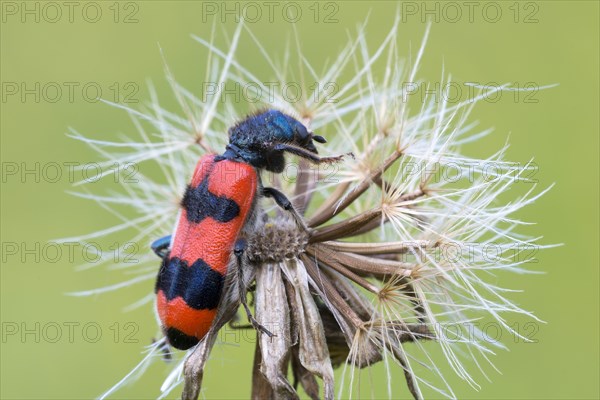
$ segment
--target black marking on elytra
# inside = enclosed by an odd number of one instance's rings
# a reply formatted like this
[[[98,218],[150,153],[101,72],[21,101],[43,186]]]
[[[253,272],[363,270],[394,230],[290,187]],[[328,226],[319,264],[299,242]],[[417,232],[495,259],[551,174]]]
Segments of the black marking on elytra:
[[[195,188],[189,185],[187,187],[181,203],[182,207],[186,210],[188,220],[193,223],[199,223],[207,217],[210,217],[219,222],[225,223],[230,221],[237,217],[240,213],[240,206],[233,200],[223,196],[218,196],[210,192],[208,188],[209,181],[208,180],[210,173],[204,177],[200,184]]]
[[[169,252],[162,260],[159,270],[155,285],[154,292],[157,294],[160,289],[161,291],[163,283],[164,279],[163,277],[165,274],[167,264],[169,261]]]
[[[199,343],[199,339],[193,336],[190,336],[175,328],[170,327],[166,329],[165,334],[170,345],[180,350],[186,350],[194,346]]]
[[[208,264],[201,259],[196,260],[190,268],[187,262],[176,257],[164,260],[160,270],[156,285],[156,291],[162,290],[168,301],[178,297],[183,298],[187,305],[197,310],[217,308],[221,295],[224,284],[224,277],[218,272],[210,268]]]

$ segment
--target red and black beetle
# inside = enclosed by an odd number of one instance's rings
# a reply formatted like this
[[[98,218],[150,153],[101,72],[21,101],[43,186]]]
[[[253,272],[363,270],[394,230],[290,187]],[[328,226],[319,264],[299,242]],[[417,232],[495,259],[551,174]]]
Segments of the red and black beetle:
[[[184,350],[196,345],[207,333],[216,315],[218,305],[223,293],[225,278],[230,262],[241,268],[246,244],[242,232],[253,228],[256,217],[255,211],[260,196],[272,197],[278,205],[290,213],[302,229],[307,229],[303,220],[283,193],[273,188],[262,186],[260,175],[262,169],[276,173],[283,172],[285,162],[284,153],[288,152],[316,163],[329,163],[339,161],[342,156],[332,157],[319,157],[313,142],[326,143],[325,139],[308,131],[302,123],[290,116],[275,110],[268,110],[250,116],[229,129],[229,142],[223,155],[205,155],[199,161],[181,202],[182,207],[174,237],[168,236],[154,242],[151,249],[163,259],[157,279],[155,290],[157,296],[156,307],[167,342],[173,347]],[[254,327],[264,333],[273,335],[254,319],[247,304],[240,271],[238,271],[241,300],[250,321]]]

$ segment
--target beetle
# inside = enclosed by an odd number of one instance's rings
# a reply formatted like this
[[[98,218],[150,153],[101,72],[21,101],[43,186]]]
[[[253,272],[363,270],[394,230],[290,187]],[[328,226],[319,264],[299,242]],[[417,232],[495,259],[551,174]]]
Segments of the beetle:
[[[253,229],[257,218],[256,211],[260,197],[270,197],[279,206],[291,215],[301,229],[309,231],[303,219],[286,196],[275,188],[262,186],[260,174],[262,170],[280,174],[285,166],[285,152],[304,158],[313,163],[333,163],[341,160],[344,156],[320,157],[313,142],[327,143],[323,137],[312,133],[297,119],[278,110],[268,109],[250,115],[229,129],[229,142],[224,153],[220,155],[208,154],[200,158],[181,202],[181,209],[174,235],[161,238],[152,243],[151,248],[162,260],[155,287],[157,311],[163,332],[169,344],[177,349],[186,350],[197,344],[208,332],[216,315],[218,306],[223,294],[226,274],[230,265],[236,265],[240,297],[249,321],[255,329],[270,336],[274,335],[255,320],[246,302],[246,294],[241,271],[246,243],[244,236]]]

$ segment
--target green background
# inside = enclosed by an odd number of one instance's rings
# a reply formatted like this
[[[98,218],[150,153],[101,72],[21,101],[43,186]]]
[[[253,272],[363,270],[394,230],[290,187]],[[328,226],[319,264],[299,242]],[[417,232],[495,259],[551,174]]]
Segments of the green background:
[[[447,373],[459,398],[599,398],[598,164],[599,22],[598,1],[544,1],[517,3],[520,12],[515,23],[515,2],[495,2],[504,14],[498,23],[487,22],[478,7],[471,23],[463,5],[463,16],[454,24],[444,2],[437,2],[442,18],[433,22],[420,77],[438,82],[442,66],[459,82],[533,82],[540,86],[558,82],[558,87],[536,93],[537,104],[509,97],[477,106],[471,119],[480,121],[482,127],[495,127],[495,133],[465,149],[469,155],[484,157],[499,148],[510,133],[508,160],[526,162],[533,155],[540,169],[536,176],[543,187],[556,182],[550,193],[518,215],[537,224],[527,232],[544,236],[544,243],[565,243],[562,247],[539,253],[536,268],[548,272],[543,275],[503,276],[501,285],[525,290],[511,297],[549,323],[540,326],[533,344],[504,339],[511,351],[500,351],[494,359],[502,375],[488,370],[492,383],[479,379],[483,389],[477,393]],[[121,90],[128,81],[137,85],[139,105],[149,100],[146,80],[154,82],[164,107],[178,109],[165,80],[158,43],[180,84],[198,94],[205,70],[204,49],[190,38],[190,33],[209,38],[212,20],[204,20],[200,1],[141,1],[117,4],[120,13],[115,23],[114,2],[98,2],[103,14],[97,24],[83,20],[80,2],[71,23],[66,15],[54,23],[28,15],[6,13],[7,3],[23,7],[44,7],[43,2],[4,2],[1,29],[1,78],[3,85],[1,119],[2,171],[13,166],[33,168],[36,164],[98,161],[94,152],[65,135],[69,126],[95,138],[116,139],[120,133],[133,133],[134,128],[125,113],[100,103],[88,102],[76,88],[71,102],[66,92],[55,102],[48,101],[51,93],[36,102],[34,96],[7,95],[7,83],[64,82],[98,82],[107,98],[112,99],[111,83],[117,82]],[[4,335],[1,344],[1,399],[74,399],[96,397],[124,375],[139,361],[141,350],[157,332],[150,305],[125,314],[122,308],[151,291],[151,282],[108,294],[83,298],[67,297],[63,293],[92,288],[115,282],[115,276],[104,269],[78,272],[65,255],[55,262],[20,254],[3,256],[1,271],[1,317],[4,331],[12,327],[47,327],[46,335],[54,336],[53,323],[62,326],[62,335],[55,344],[31,335]],[[71,186],[65,169],[59,182],[35,182],[35,176],[2,176],[1,233],[3,246],[15,242],[21,249],[44,245],[48,240],[90,232],[110,226],[117,220],[94,203],[67,195]],[[296,24],[305,55],[316,66],[334,57],[370,10],[367,34],[372,49],[385,36],[393,21],[397,2],[338,2],[337,22],[324,23],[325,4],[318,5],[322,13],[315,24],[311,2],[299,3],[304,15]],[[239,346],[217,345],[204,380],[207,398],[246,398],[249,392],[252,344],[243,342]],[[265,16],[250,27],[275,59],[282,54],[283,42],[294,30],[276,11],[273,23]],[[169,367],[158,361],[138,383],[118,393],[119,398],[153,398]],[[398,39],[401,57],[416,51],[426,27],[419,13],[401,22]],[[250,71],[264,64],[250,46],[240,46],[238,57]],[[95,344],[85,340],[81,327],[91,322],[102,328],[102,336]],[[128,321],[140,328],[132,336],[138,343],[127,343]],[[435,9],[436,2],[414,2],[419,9]],[[230,35],[236,25],[230,15],[223,26]],[[134,10],[136,23],[123,23],[124,16]],[[78,323],[70,343],[67,323]],[[535,21],[524,22],[528,14],[535,11]],[[217,26],[218,43],[223,43],[221,26]],[[103,182],[91,188],[101,193]],[[375,395],[386,396],[383,386]]]

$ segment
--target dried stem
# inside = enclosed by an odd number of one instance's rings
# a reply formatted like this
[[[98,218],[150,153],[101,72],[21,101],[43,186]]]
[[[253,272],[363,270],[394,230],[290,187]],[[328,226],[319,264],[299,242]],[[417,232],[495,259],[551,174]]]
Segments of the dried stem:
[[[308,274],[318,289],[328,301],[330,301],[347,319],[355,328],[359,328],[363,325],[363,321],[358,316],[348,305],[340,295],[328,279],[323,279],[316,264],[307,256],[303,256],[302,259],[306,267]]]
[[[414,264],[402,262],[369,257],[356,254],[340,252],[330,252],[329,254],[333,259],[354,270],[357,270],[361,272],[374,274],[379,276],[384,275],[397,276],[410,276],[414,272],[416,265]]]
[[[346,220],[315,230],[309,241],[311,243],[319,242],[346,237],[354,235],[356,231],[372,221],[376,220],[382,215],[380,210],[369,210]]]
[[[331,249],[336,251],[347,252],[363,255],[396,254],[404,254],[410,251],[427,248],[437,247],[439,242],[435,242],[427,240],[414,240],[416,241],[396,242],[370,243],[342,242],[336,241],[329,241],[322,243]]]
[[[316,265],[309,256],[303,255],[301,258],[311,279],[311,284],[323,301],[335,319],[346,340],[347,347],[352,348],[356,343],[355,338],[363,338],[360,345],[360,353],[358,358],[353,358],[352,362],[360,368],[368,366],[381,360],[381,354],[375,343],[369,340],[366,335],[362,333],[365,325],[363,321],[355,311],[354,307],[360,310],[363,305],[360,301],[356,302],[355,289],[348,289],[350,284],[344,280],[340,280],[336,281],[337,287],[328,279],[321,274]],[[345,292],[346,298],[337,290],[341,290]],[[344,290],[345,285],[348,290]]]
[[[378,288],[365,279],[357,275],[353,272],[334,260],[333,260],[325,255],[329,252],[316,252],[312,246],[308,246],[306,250],[307,254],[314,257],[318,259],[319,263],[324,264],[333,269],[337,271],[346,277],[350,279],[362,287],[375,294],[379,292]]]
[[[310,227],[314,227],[323,224],[344,210],[368,189],[372,183],[378,179],[391,165],[402,156],[402,152],[397,150],[388,157],[380,168],[372,172],[343,198],[337,205],[325,208],[321,212],[317,213],[309,220],[308,224]]]

